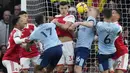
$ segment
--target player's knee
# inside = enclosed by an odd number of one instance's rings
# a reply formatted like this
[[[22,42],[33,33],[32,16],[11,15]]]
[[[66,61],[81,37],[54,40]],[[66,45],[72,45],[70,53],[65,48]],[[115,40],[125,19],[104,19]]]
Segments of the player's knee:
[[[74,73],[82,73],[82,67],[80,66],[75,65],[74,68]]]
[[[64,66],[62,64],[61,66],[57,66],[56,70],[57,68],[57,72],[64,72]]]

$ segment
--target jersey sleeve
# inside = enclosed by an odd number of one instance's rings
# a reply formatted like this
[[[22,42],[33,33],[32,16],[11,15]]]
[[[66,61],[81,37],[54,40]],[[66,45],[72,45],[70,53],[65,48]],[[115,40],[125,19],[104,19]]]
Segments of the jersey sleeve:
[[[118,33],[122,33],[122,27],[119,25],[117,25],[116,32]]]
[[[31,33],[31,34],[29,38],[29,40],[34,41],[32,40],[37,40],[37,36],[38,38],[37,33],[35,30]]]
[[[63,18],[63,20],[67,22],[71,22],[74,23],[75,22],[75,18],[74,15],[69,15]]]
[[[56,28],[56,25],[53,23],[49,23],[48,27],[49,26],[52,28]]]
[[[35,24],[32,24],[34,28],[35,30],[36,28]]]
[[[98,30],[104,29],[102,27],[102,22],[99,22],[95,24],[97,25],[93,26]]]
[[[123,27],[119,26],[119,32],[122,32],[122,28]]]
[[[87,20],[88,21],[92,21],[94,26],[96,26],[96,19],[94,17],[90,16],[89,16]]]
[[[22,32],[18,31],[16,31],[13,36],[13,39],[16,44],[20,44],[24,42],[25,42],[25,38],[22,39],[20,38],[22,34]]]

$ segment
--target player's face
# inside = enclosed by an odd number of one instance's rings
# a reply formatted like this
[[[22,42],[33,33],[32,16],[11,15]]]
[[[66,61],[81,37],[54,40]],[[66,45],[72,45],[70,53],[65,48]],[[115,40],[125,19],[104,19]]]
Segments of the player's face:
[[[67,14],[68,12],[68,5],[63,5],[65,6],[60,5],[59,10],[61,14]]]
[[[90,9],[89,7],[88,14],[86,15],[91,16],[97,17],[98,15],[97,10],[95,8],[91,7]]]
[[[22,29],[28,24],[25,22],[27,20],[23,18],[20,18],[18,22],[18,24],[21,30]]]
[[[115,11],[117,10],[112,10],[112,19],[119,19],[120,17],[120,15]]]
[[[28,23],[28,14],[22,14],[24,15],[20,15],[21,20],[22,19],[24,23]]]

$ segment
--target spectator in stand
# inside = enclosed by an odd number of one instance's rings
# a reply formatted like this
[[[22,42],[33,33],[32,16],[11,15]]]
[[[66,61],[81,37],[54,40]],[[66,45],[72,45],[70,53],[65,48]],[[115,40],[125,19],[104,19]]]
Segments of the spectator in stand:
[[[7,73],[7,71],[5,67],[3,66],[2,61],[3,56],[6,50],[6,46],[5,45],[1,45],[3,46],[0,46],[0,73]]]
[[[0,5],[0,21],[2,19],[3,9],[3,5],[1,3]]]
[[[9,27],[9,32],[11,32],[12,31],[14,26],[13,27],[12,20],[16,17],[17,17],[21,10],[21,8],[20,4],[14,6],[14,11],[12,12],[14,12],[12,16],[11,15],[11,19]]]
[[[18,16],[19,12],[20,14],[21,8],[20,3],[19,5],[15,5],[14,8],[14,16]]]
[[[9,33],[9,26],[10,16],[11,14],[9,10],[5,10],[3,14],[3,18],[4,19],[0,20],[0,45],[7,45]]]

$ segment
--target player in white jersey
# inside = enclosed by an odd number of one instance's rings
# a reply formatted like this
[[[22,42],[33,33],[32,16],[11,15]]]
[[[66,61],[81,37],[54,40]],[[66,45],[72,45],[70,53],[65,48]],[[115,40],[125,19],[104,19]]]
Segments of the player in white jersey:
[[[93,21],[91,22],[78,22],[74,24],[76,25],[80,25],[78,24],[83,25],[88,27],[92,27],[90,28],[94,27],[96,28],[98,36],[98,49],[99,47],[98,56],[99,64],[99,68],[101,72],[102,73],[108,73],[110,68],[112,67],[112,63],[110,62],[112,62],[111,58],[113,57],[115,52],[116,52],[116,47],[115,49],[114,42],[115,40],[122,30],[120,26],[111,22],[112,13],[110,9],[104,9],[103,13],[104,19],[104,21],[102,22],[98,22],[95,26]],[[88,14],[95,15],[92,13],[90,13],[92,11],[88,12]],[[92,16],[87,17],[89,18]],[[93,10],[92,12],[94,12]]]
[[[75,73],[82,73],[82,68],[83,68],[85,63],[89,56],[92,43],[95,35],[94,32],[95,32],[94,28],[89,28],[85,26],[80,25],[78,28],[78,33],[77,31],[78,34],[76,43],[75,54],[74,52],[75,56],[75,65],[74,69]],[[94,23],[94,25],[96,25],[96,21],[95,18],[97,17],[98,13],[94,15],[94,19],[93,17],[89,17],[86,21],[90,22],[93,21]],[[91,10],[95,8],[93,8],[88,9]]]
[[[37,16],[35,20],[37,21],[35,22],[39,25],[38,26],[31,34],[29,39],[31,42],[29,43],[31,43],[36,40],[39,40],[42,44],[44,47],[44,51],[41,55],[37,62],[37,66],[35,66],[35,73],[43,72],[44,73],[44,72],[47,73],[51,73],[57,64],[60,59],[62,55],[62,46],[61,42],[58,38],[55,28],[56,28],[56,25],[53,23],[45,23],[43,22],[44,16],[40,15],[38,16]],[[29,45],[28,43],[27,48],[28,50]]]

